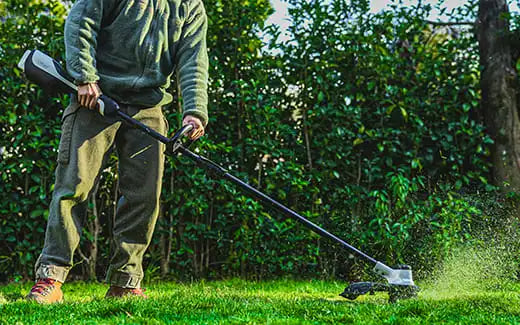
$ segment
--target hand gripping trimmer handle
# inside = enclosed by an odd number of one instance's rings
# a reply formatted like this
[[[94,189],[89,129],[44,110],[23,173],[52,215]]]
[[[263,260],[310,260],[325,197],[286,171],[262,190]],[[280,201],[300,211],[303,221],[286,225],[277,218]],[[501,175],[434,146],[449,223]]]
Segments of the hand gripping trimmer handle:
[[[73,80],[70,76],[57,61],[40,51],[36,50],[27,50],[22,57],[17,66],[23,70],[29,80],[39,85],[47,92],[53,94],[62,94],[66,93],[73,94],[77,92],[78,87],[74,84]],[[119,110],[119,105],[112,99],[105,95],[101,95],[98,100],[98,110],[101,115],[106,116],[115,116]]]

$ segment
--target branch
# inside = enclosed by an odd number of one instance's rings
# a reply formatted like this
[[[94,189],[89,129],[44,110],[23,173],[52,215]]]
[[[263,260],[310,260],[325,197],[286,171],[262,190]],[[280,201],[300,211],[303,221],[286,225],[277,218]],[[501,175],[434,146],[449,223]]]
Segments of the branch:
[[[464,21],[458,22],[448,22],[436,21],[424,20],[424,22],[435,26],[474,26],[475,24],[475,22]]]
[[[79,246],[78,246],[77,250],[76,250],[78,254],[85,262],[89,263],[89,258],[86,257]]]

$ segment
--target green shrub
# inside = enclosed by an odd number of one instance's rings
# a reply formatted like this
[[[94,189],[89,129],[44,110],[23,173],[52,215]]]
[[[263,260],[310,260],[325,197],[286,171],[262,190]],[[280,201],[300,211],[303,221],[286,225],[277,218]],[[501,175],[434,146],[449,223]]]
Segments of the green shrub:
[[[469,33],[435,29],[424,22],[430,8],[425,6],[392,10],[375,15],[366,13],[362,6],[352,7],[345,1],[291,1],[290,42],[276,42],[279,31],[263,24],[272,11],[268,1],[205,1],[209,17],[210,83],[210,122],[206,136],[194,149],[222,165],[236,175],[358,247],[389,264],[409,263],[426,275],[433,261],[440,261],[454,246],[471,239],[479,240],[474,230],[488,224],[489,212],[486,202],[494,200],[495,195],[487,184],[490,139],[482,125],[479,103],[477,40]],[[148,280],[166,276],[189,278],[235,276],[263,278],[281,275],[359,277],[365,265],[350,259],[348,252],[248,197],[228,182],[216,179],[182,157],[169,157],[164,178],[161,215],[153,242],[146,256]],[[41,248],[52,186],[59,135],[60,115],[67,98],[50,98],[24,79],[15,66],[25,49],[38,48],[57,58],[63,58],[63,24],[67,8],[59,1],[32,1],[8,0],[0,4],[0,123],[3,136],[0,140],[2,179],[0,193],[5,193],[0,205],[0,272],[11,279],[32,277],[32,266]],[[109,241],[114,202],[118,194],[117,159],[113,158],[91,200],[78,262],[84,267],[76,268],[72,275],[84,278],[102,277],[110,256]],[[173,87],[176,101],[164,110],[172,130],[180,125],[181,100]],[[89,254],[96,240],[99,250],[94,268],[89,263]],[[261,30],[271,36],[270,44],[263,44],[258,35]],[[491,212],[500,215],[508,210],[508,202]]]
[[[60,113],[64,104],[63,98],[51,99],[35,86],[23,81],[20,70],[15,67],[26,49],[41,48],[56,58],[60,58],[63,51],[63,40],[62,36],[64,17],[66,9],[59,1],[15,1],[7,0],[0,4],[0,57],[0,126],[2,134],[0,141],[0,167],[1,173],[0,192],[3,198],[0,202],[0,273],[3,279],[10,277],[27,277],[31,274],[34,262],[41,248],[48,205],[51,195],[59,134]]]

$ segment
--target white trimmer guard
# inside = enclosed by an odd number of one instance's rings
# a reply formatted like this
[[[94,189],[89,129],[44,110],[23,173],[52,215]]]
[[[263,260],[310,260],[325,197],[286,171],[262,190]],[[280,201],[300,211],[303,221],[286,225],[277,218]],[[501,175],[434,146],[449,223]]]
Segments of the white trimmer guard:
[[[411,286],[415,284],[412,277],[412,269],[393,269],[384,264],[378,261],[376,265],[373,270],[373,271],[387,280],[389,284]]]

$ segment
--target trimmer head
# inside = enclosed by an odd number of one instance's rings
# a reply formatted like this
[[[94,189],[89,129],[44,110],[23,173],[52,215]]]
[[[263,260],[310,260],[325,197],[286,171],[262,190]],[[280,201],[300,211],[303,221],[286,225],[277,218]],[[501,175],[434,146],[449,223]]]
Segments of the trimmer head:
[[[395,302],[399,300],[406,299],[415,298],[420,288],[413,283],[411,267],[407,265],[399,265],[395,270],[381,263],[377,263],[373,271],[387,279],[388,283],[362,282],[352,283],[339,295],[350,300],[355,300],[358,296],[363,295],[368,293],[372,295],[376,292],[388,292],[390,302]]]
[[[389,301],[393,303],[399,300],[414,298],[417,296],[417,292],[420,290],[418,286],[414,285],[396,285],[372,282],[357,282],[349,285],[340,295],[345,298],[350,300],[354,300],[361,295],[368,294],[372,295],[376,292],[388,292],[389,296]]]

